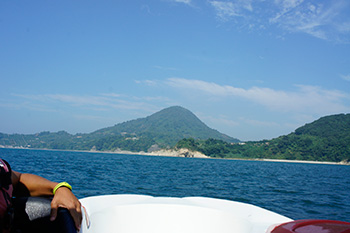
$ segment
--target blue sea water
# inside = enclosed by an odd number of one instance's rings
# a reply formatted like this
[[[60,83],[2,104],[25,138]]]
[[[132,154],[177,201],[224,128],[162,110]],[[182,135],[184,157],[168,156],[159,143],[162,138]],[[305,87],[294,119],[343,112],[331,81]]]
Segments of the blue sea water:
[[[79,198],[96,195],[113,194],[144,194],[156,196],[171,196],[175,197],[194,196],[201,196],[219,198],[249,203],[268,209],[294,219],[330,219],[350,222],[350,166],[319,164],[230,160],[165,157],[134,155],[125,155],[101,153],[9,149],[0,149],[0,157],[7,160],[14,170],[27,173],[33,173],[57,182],[66,181],[72,185],[75,195]]]

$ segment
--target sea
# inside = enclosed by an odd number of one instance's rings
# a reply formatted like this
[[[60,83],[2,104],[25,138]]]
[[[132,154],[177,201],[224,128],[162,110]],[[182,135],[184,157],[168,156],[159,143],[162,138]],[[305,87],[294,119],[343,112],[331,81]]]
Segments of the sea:
[[[294,219],[330,219],[350,222],[350,166],[343,165],[256,161],[172,157],[103,153],[21,149],[8,149],[0,148],[0,157],[8,161],[14,170],[24,173],[31,173],[39,175],[56,182],[67,181],[72,185],[74,194],[79,198],[98,195],[117,194],[142,194],[156,196],[185,197],[190,196],[203,196],[237,201],[256,205]]]

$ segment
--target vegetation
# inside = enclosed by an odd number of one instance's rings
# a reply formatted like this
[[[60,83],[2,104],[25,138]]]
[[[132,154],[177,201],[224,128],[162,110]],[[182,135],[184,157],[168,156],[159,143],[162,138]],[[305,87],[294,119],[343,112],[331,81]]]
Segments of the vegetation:
[[[226,158],[265,158],[278,159],[301,160],[324,161],[331,161],[338,162],[343,161],[350,162],[350,113],[324,117],[312,123],[299,128],[295,132],[288,135],[279,137],[275,139],[255,142],[239,143],[230,143],[214,139],[200,140],[196,140],[192,138],[183,139],[178,142],[176,147],[181,148],[187,148],[195,151],[199,151],[211,157]]]
[[[110,127],[98,130],[89,134],[80,134],[72,135],[64,131],[56,132],[58,133],[43,132],[38,134],[30,135],[15,134],[11,135],[7,134],[0,134],[0,145],[6,146],[30,148],[64,149],[75,150],[89,150],[106,151],[125,150],[137,152],[142,151],[146,152],[155,148],[169,148],[174,146],[180,139],[191,137],[197,139],[203,139],[214,138],[229,142],[238,142],[239,140],[230,137],[208,127],[201,121],[190,111],[178,106],[165,109],[145,118],[133,120]]]
[[[146,152],[163,148],[187,148],[193,151],[199,151],[210,157],[221,158],[265,158],[298,160],[331,161],[337,162],[344,161],[350,161],[350,114],[342,114],[325,117],[297,129],[293,133],[270,140],[243,143],[208,127],[189,111],[181,107],[170,107],[147,117],[118,124],[112,127],[104,128],[89,134],[80,134],[72,135],[64,131],[55,133],[45,132],[32,135],[12,134],[0,134],[0,145],[8,147],[40,148],[53,149],[110,151],[123,150],[137,152],[142,151]]]

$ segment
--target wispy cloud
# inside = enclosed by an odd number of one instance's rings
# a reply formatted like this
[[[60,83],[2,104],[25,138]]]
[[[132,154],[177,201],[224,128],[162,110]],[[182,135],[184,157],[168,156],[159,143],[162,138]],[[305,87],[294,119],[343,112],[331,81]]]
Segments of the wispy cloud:
[[[241,117],[240,120],[250,125],[255,126],[273,127],[278,127],[281,126],[277,123],[272,121],[264,121],[253,119],[245,118]]]
[[[345,75],[341,74],[340,76],[343,80],[348,81],[350,81],[350,74]]]
[[[215,11],[218,18],[223,21],[231,21],[242,27],[243,24],[251,29],[264,29],[275,26],[285,31],[294,33],[298,32],[305,33],[318,38],[326,40],[330,40],[340,42],[349,42],[350,26],[350,16],[348,13],[350,6],[350,2],[346,0],[314,2],[303,0],[278,0],[272,1],[250,0],[239,0],[237,1],[208,1]]]
[[[158,84],[158,82],[154,80],[135,80],[135,83],[138,84],[146,84],[148,86],[157,86]]]
[[[192,0],[168,0],[172,2],[183,3],[189,5],[192,3]]]
[[[292,11],[297,7],[302,4],[304,0],[275,0],[274,2],[278,9],[273,18],[270,18],[270,22],[278,22],[280,18]]]
[[[178,69],[172,67],[168,67],[156,65],[156,66],[153,67],[160,70],[167,70],[174,71]]]
[[[195,114],[200,117],[199,118],[204,120],[207,121],[211,122],[216,125],[219,124],[224,125],[228,127],[235,127],[239,125],[239,122],[234,120],[230,119],[230,117],[223,115],[217,115],[213,116],[206,114],[199,113]]]
[[[326,114],[343,111],[350,111],[350,106],[344,104],[349,101],[350,96],[347,94],[337,90],[328,90],[315,86],[307,86],[301,85],[295,86],[296,91],[284,91],[261,87],[254,87],[247,89],[226,85],[221,85],[211,82],[207,82],[199,80],[193,80],[178,78],[168,78],[167,84],[173,87],[185,89],[190,89],[200,91],[209,95],[225,98],[242,98],[269,108],[276,111],[287,112],[291,112],[321,114]]]
[[[293,32],[303,32],[318,38],[327,40],[336,39],[335,36],[339,36],[338,34],[347,33],[349,29],[347,25],[349,18],[343,18],[341,14],[344,9],[345,8],[349,7],[349,4],[343,1],[335,1],[327,4],[321,3],[312,4],[312,3],[305,1],[292,1],[277,1],[277,7],[281,9],[274,17],[270,19],[270,22],[274,23],[287,30]],[[343,20],[348,20],[345,24]]]
[[[76,108],[82,108],[89,109],[95,111],[125,110],[143,110],[148,112],[152,112],[159,109],[153,105],[152,102],[157,101],[162,97],[148,97],[140,98],[113,93],[104,93],[99,95],[80,95],[58,94],[27,95],[21,94],[12,94],[20,99],[20,103],[24,102],[26,104],[20,104],[20,106],[31,109],[35,108],[41,111],[53,111],[53,109],[57,109],[57,105],[62,105],[59,109],[64,109],[65,107],[70,106]],[[19,105],[18,103],[12,105],[8,105],[5,107],[14,107]]]
[[[191,2],[191,0],[173,0],[176,2],[185,3],[186,4],[190,4]]]
[[[251,0],[240,0],[233,2],[213,1],[209,1],[209,3],[213,6],[217,13],[217,16],[222,20],[226,21],[233,17],[241,16],[245,16],[245,11],[250,11],[250,13],[253,9],[251,4]]]

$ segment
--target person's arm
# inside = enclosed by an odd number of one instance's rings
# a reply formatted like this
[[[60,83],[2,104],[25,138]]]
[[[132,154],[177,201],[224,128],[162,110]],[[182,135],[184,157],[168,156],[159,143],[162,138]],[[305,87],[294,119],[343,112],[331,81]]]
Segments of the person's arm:
[[[14,191],[20,194],[23,192],[27,192],[31,196],[44,196],[53,195],[53,190],[58,183],[50,181],[42,177],[33,174],[21,173],[12,170],[12,182],[14,187]],[[51,221],[55,220],[57,216],[57,211],[59,207],[68,209],[75,223],[77,229],[80,229],[81,221],[82,221],[81,204],[69,188],[63,186],[56,190],[55,194],[51,203]]]
[[[53,190],[57,183],[55,182],[50,181],[40,176],[35,175],[33,174],[21,173],[14,171],[13,171],[11,176],[13,185],[15,190],[18,194],[24,194],[25,191],[30,196],[45,196],[51,195],[53,194]],[[15,189],[20,188],[20,191]]]

